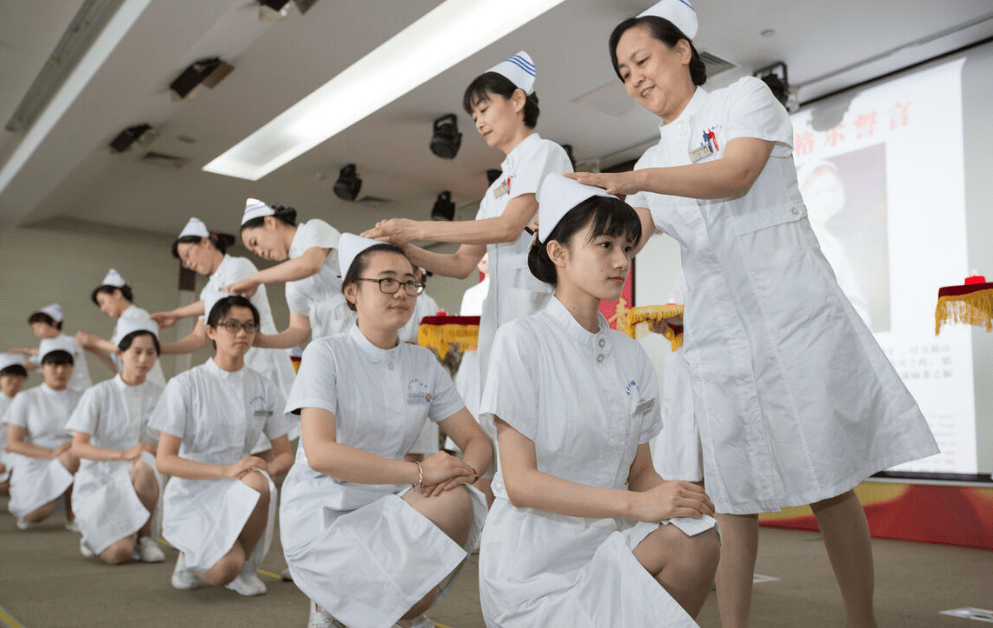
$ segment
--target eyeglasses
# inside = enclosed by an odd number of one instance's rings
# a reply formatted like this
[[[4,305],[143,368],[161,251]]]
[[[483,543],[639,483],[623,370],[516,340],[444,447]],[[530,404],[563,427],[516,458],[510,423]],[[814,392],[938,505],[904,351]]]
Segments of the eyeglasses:
[[[253,321],[242,323],[232,320],[227,320],[218,325],[225,328],[225,329],[233,334],[237,334],[239,330],[243,329],[250,334],[258,332],[259,326]]]
[[[356,278],[360,281],[378,282],[381,293],[389,294],[393,294],[397,293],[401,285],[404,287],[405,293],[409,296],[418,296],[424,291],[424,284],[411,280],[403,282],[393,278],[369,279],[371,278]]]

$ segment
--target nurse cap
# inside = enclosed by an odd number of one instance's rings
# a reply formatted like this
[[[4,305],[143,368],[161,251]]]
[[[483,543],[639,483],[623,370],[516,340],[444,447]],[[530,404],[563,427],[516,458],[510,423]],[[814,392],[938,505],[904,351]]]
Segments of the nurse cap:
[[[179,235],[177,239],[180,239],[189,236],[202,237],[209,237],[209,232],[204,223],[199,218],[191,217]]]
[[[0,370],[2,370],[15,365],[23,367],[26,363],[25,356],[20,354],[0,353]]]
[[[342,278],[346,277],[351,266],[357,256],[367,249],[375,245],[384,243],[379,241],[363,237],[349,233],[345,233],[340,236],[338,244],[339,265]]]
[[[530,56],[525,51],[521,51],[487,71],[494,72],[502,75],[508,79],[516,86],[524,91],[527,95],[531,95],[534,90],[534,83],[536,75],[536,68]]]
[[[39,364],[49,354],[55,351],[64,351],[73,356],[78,346],[71,337],[58,337],[56,338],[50,338],[42,339],[39,346],[39,353],[38,358]]]
[[[150,331],[157,339],[159,330],[158,324],[149,318],[141,317],[136,317],[132,318],[120,318],[116,329],[119,339],[123,340],[126,336],[137,331]]]
[[[662,0],[637,16],[637,17],[654,16],[666,19],[677,27],[691,41],[698,32],[698,19],[695,11],[688,0]]]
[[[204,318],[205,324],[210,318],[210,314],[215,305],[220,301],[228,297],[237,296],[237,295],[230,293],[213,290],[204,290],[202,293],[202,299],[204,303]]]
[[[246,204],[241,223],[242,226],[249,221],[259,217],[269,216],[275,214],[275,210],[267,204],[260,200],[252,198],[246,199]]]
[[[119,288],[126,286],[126,282],[116,269],[110,269],[100,285],[112,286]]]
[[[608,194],[601,188],[585,185],[557,173],[551,173],[545,177],[539,190],[537,197],[539,204],[539,240],[544,243],[557,225],[568,212],[582,202],[591,197],[598,196],[609,198],[617,198]]]
[[[32,313],[43,313],[52,318],[55,323],[63,322],[63,311],[60,305],[56,303],[52,303],[41,308]]]

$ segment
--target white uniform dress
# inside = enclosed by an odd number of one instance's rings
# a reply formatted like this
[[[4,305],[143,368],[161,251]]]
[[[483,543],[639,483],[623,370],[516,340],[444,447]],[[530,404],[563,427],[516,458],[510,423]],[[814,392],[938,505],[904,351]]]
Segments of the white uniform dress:
[[[454,379],[457,391],[465,403],[466,407],[474,417],[478,417],[479,404],[482,393],[483,383],[481,379],[478,345],[476,350],[464,352],[457,372]],[[463,296],[459,312],[459,316],[480,316],[488,293],[490,280],[488,274],[480,283],[466,290]],[[481,473],[480,477],[491,479],[496,468],[496,461],[494,457],[489,470]],[[458,449],[450,437],[446,437],[445,448],[451,451]]]
[[[502,325],[511,320],[530,315],[540,310],[547,304],[552,292],[551,288],[533,276],[527,267],[527,255],[531,236],[523,231],[513,242],[487,245],[492,283],[481,317],[478,348],[481,370],[481,381],[485,381],[488,358],[496,331]],[[484,194],[476,219],[496,218],[502,215],[510,200],[525,194],[536,194],[546,175],[550,173],[573,172],[566,151],[553,142],[541,139],[537,133],[532,133],[510,152],[501,164],[501,175]]]
[[[418,330],[421,320],[427,316],[435,316],[440,309],[436,301],[429,294],[423,293],[416,299],[414,312],[407,324],[399,332],[399,338],[401,342],[418,343]],[[432,421],[427,421],[408,453],[416,454],[431,455],[439,451],[439,429],[436,423]]]
[[[212,360],[180,374],[170,380],[153,413],[150,423],[151,429],[182,438],[179,457],[198,462],[217,465],[230,465],[246,457],[263,432],[271,441],[287,433],[289,428],[282,414],[286,399],[270,379],[247,367],[234,372],[223,371]],[[164,503],[163,534],[166,540],[186,554],[186,568],[201,573],[211,568],[229,551],[244,527],[261,495],[238,479],[191,479],[172,477],[166,487]],[[266,533],[246,563],[246,568],[255,569],[262,561],[271,543],[272,525],[277,497],[275,486],[270,479],[270,515]]]
[[[138,532],[151,515],[140,501],[131,480],[132,462],[124,460],[99,461],[83,459],[75,476],[72,504],[77,523],[88,546],[99,555],[114,543]],[[81,431],[91,435],[90,443],[98,447],[122,451],[130,449],[141,442],[155,444],[158,437],[148,430],[148,422],[152,412],[164,388],[150,381],[132,386],[125,384],[119,374],[112,379],[99,383],[85,392],[65,427],[67,432]],[[151,454],[143,453],[142,458],[155,471],[155,460]]]
[[[13,401],[14,398],[7,396],[0,391],[0,462],[7,468],[4,472],[0,474],[0,482],[6,482],[10,477],[11,471],[16,455],[10,454],[5,451],[7,443],[7,429],[4,417],[7,410]]]
[[[59,392],[43,384],[20,393],[16,396],[3,417],[3,421],[9,425],[16,425],[25,429],[25,442],[41,447],[52,449],[71,441],[64,428],[80,397],[78,393],[67,388]],[[73,475],[63,467],[58,458],[42,459],[16,454],[16,472],[11,476],[9,511],[17,517],[23,517],[61,496],[73,484]]]
[[[74,362],[73,367],[73,371],[68,384],[68,388],[80,394],[93,385],[92,379],[88,369],[85,350],[76,343],[74,337],[63,333],[59,336],[60,340],[72,342],[74,347],[72,354]],[[37,365],[41,365],[37,357],[31,357],[27,359]]]
[[[290,259],[298,258],[311,248],[318,247],[330,250],[320,271],[309,277],[295,281],[287,282],[285,287],[287,303],[291,312],[308,317],[311,328],[311,340],[333,335],[345,330],[355,319],[355,313],[349,309],[342,291],[342,280],[339,269],[337,247],[340,234],[334,227],[319,219],[315,219],[299,224],[288,253]]]
[[[400,498],[409,485],[365,485],[342,481],[310,469],[302,442],[295,463],[284,482],[280,514],[282,546],[295,583],[312,600],[349,628],[388,628],[439,583],[445,595],[474,544],[486,515],[485,500],[477,490],[468,487],[474,503],[474,520],[468,543],[461,548],[437,527]],[[334,413],[337,442],[394,460],[402,460],[426,421],[439,422],[463,408],[451,380],[427,349],[404,343],[390,350],[376,348],[355,325],[346,333],[312,342],[304,352],[301,368],[286,407],[288,415],[305,407],[321,408]]]
[[[747,76],[729,87],[708,93],[699,87],[679,118],[660,127],[661,141],[640,159],[635,169],[690,164],[689,152],[702,144],[704,132],[714,131],[717,150],[703,160],[721,159],[728,142],[741,136],[776,142],[770,158],[747,195],[732,199],[698,200],[643,193],[628,198],[629,205],[650,208],[657,229],[674,237],[682,249],[682,264],[688,286],[683,349],[692,382],[695,412],[701,435],[707,491],[721,513],[751,514],[811,503],[846,492],[874,472],[939,452],[922,413],[867,327],[845,297],[810,228],[798,188],[792,153],[792,129],[787,113],[761,81]]]
[[[160,386],[165,387],[165,380],[160,361],[156,360],[155,364],[151,371],[146,376],[147,380]],[[129,318],[141,318],[146,319],[150,316],[147,310],[145,310],[133,304],[123,311],[118,321]],[[116,347],[121,339],[119,332],[119,327],[115,323],[115,328],[110,340]],[[112,353],[111,357],[117,367],[118,373],[122,368],[122,364],[119,357]]]
[[[639,445],[649,442],[661,429],[657,377],[646,353],[635,340],[611,329],[601,315],[597,334],[585,330],[556,298],[542,312],[506,325],[498,332],[481,408],[481,421],[492,425],[495,415],[534,443],[538,470],[562,479],[594,487],[624,490]],[[491,486],[496,498],[486,522],[480,552],[480,596],[483,615],[489,628],[564,626],[588,628],[611,626],[696,626],[692,619],[633,556],[633,549],[660,525],[623,519],[598,519],[566,516],[530,508],[517,508],[508,500],[501,465]],[[713,518],[677,519],[668,520],[691,536],[714,527]]]

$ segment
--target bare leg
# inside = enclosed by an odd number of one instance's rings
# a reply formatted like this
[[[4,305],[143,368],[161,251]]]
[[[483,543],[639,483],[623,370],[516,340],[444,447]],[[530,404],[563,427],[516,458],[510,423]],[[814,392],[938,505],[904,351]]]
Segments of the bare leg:
[[[100,557],[107,565],[117,565],[131,562],[136,539],[133,535],[120,540],[116,542],[100,553]]]
[[[674,525],[661,525],[646,537],[633,551],[634,556],[692,618],[697,617],[707,597],[720,558],[721,546],[715,529],[690,537]]]
[[[74,475],[78,469],[80,463],[80,459],[72,454],[70,449],[60,454],[59,461],[70,473]],[[72,486],[70,486],[64,494],[65,512],[67,522],[73,522],[75,518],[71,505]]]
[[[835,497],[812,504],[811,507],[818,522],[829,558],[841,591],[845,608],[845,628],[877,628],[873,608],[874,570],[869,527],[861,504],[852,490]]]
[[[754,571],[758,547],[758,515],[742,515],[716,514],[721,532],[722,544],[721,557],[716,576],[717,596],[722,628],[746,628],[749,619]]]
[[[264,532],[268,520],[269,498],[268,479],[260,473],[252,471],[240,479],[246,485],[260,493],[260,498],[237,540],[227,554],[208,570],[198,576],[208,584],[223,585],[231,583],[240,573],[246,560],[251,554]]]
[[[208,570],[201,574],[197,574],[205,583],[216,585],[225,585],[231,583],[240,573],[247,556],[239,540],[234,542],[232,549]]]
[[[158,502],[159,492],[158,483],[154,472],[151,467],[139,459],[133,466],[130,474],[131,480],[139,500],[150,514],[148,519],[137,534],[139,538],[151,535],[151,524]]]
[[[34,511],[24,516],[24,520],[30,523],[39,523],[45,520],[55,512],[56,506],[56,501],[52,501],[40,507]]]

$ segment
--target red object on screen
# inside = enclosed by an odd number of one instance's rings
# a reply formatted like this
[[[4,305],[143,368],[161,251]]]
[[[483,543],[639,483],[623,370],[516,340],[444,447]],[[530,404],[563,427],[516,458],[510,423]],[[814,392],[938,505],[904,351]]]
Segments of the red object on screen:
[[[974,275],[969,277],[965,278],[964,283],[966,285],[986,283],[986,278],[981,275]]]

